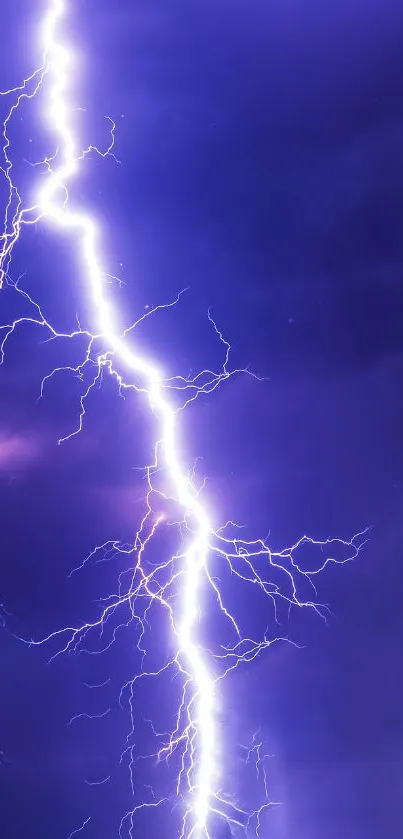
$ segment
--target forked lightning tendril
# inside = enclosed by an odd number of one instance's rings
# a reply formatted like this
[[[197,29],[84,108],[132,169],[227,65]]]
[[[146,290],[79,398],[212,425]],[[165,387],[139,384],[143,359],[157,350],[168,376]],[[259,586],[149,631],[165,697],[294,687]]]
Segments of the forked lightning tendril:
[[[144,514],[132,544],[113,540],[96,548],[83,564],[116,558],[127,561],[118,578],[117,590],[102,603],[95,621],[64,628],[35,644],[61,637],[60,651],[77,650],[88,641],[94,653],[110,647],[119,631],[130,624],[136,633],[141,668],[122,688],[120,698],[130,708],[131,726],[121,760],[128,759],[134,804],[121,820],[120,837],[132,836],[139,811],[163,807],[178,810],[177,839],[213,839],[217,823],[224,821],[232,834],[259,835],[264,811],[271,806],[262,745],[256,738],[246,753],[246,762],[254,761],[257,781],[262,783],[262,805],[248,809],[225,785],[225,747],[218,720],[220,685],[225,677],[241,664],[253,661],[276,640],[268,632],[261,637],[250,637],[232,593],[240,585],[246,598],[249,592],[265,598],[275,620],[293,606],[324,612],[316,603],[313,577],[331,562],[343,563],[357,556],[363,541],[360,533],[350,541],[334,540],[316,541],[304,536],[290,548],[274,553],[264,540],[246,540],[233,522],[217,528],[204,500],[204,485],[198,485],[194,472],[182,459],[183,442],[180,436],[180,412],[197,397],[211,393],[237,371],[228,370],[230,347],[209,313],[210,322],[224,352],[224,363],[219,371],[204,370],[192,377],[165,376],[156,364],[138,351],[133,340],[136,326],[165,305],[149,310],[132,325],[124,325],[112,301],[108,275],[100,257],[100,234],[95,220],[69,199],[68,186],[78,176],[85,157],[93,153],[105,156],[113,154],[115,124],[111,121],[110,142],[104,152],[93,146],[81,148],[70,97],[73,58],[64,34],[66,13],[73,11],[73,0],[50,0],[41,31],[43,59],[39,67],[19,85],[2,93],[0,103],[7,102],[3,131],[1,172],[6,189],[4,224],[0,246],[0,283],[22,300],[25,314],[0,327],[1,362],[8,342],[24,324],[36,324],[50,340],[68,339],[86,344],[80,363],[58,367],[43,378],[39,394],[42,398],[51,377],[68,372],[83,382],[76,426],[58,442],[70,440],[84,428],[87,406],[93,390],[107,374],[115,379],[119,394],[138,393],[149,403],[151,427],[157,429],[152,463],[145,467],[146,486]],[[85,302],[90,301],[90,323],[62,333],[53,327],[46,313],[46,302],[36,302],[24,287],[23,278],[11,279],[11,257],[25,226],[40,222],[72,237],[80,261]],[[146,794],[138,800],[134,781],[142,756],[135,751],[136,715],[133,701],[139,681],[166,679],[168,687],[176,684],[177,702],[169,732],[157,730],[154,721],[149,723],[156,745],[150,761],[172,765],[173,786],[160,795],[155,786],[145,784]],[[10,129],[13,118],[29,101],[44,96],[45,118],[54,136],[55,151],[41,162],[41,183],[31,206],[26,204],[14,173]],[[154,542],[165,527],[168,547],[175,538],[177,548],[156,562]],[[300,561],[302,547],[311,546],[321,558],[312,571]],[[154,625],[165,628],[169,652],[150,643]],[[207,629],[213,614],[223,628],[218,642]],[[86,828],[89,818],[72,835]]]

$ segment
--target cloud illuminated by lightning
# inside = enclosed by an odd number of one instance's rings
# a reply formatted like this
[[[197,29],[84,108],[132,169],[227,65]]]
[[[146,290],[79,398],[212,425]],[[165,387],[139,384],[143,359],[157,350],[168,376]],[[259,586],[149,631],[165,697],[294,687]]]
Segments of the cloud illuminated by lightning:
[[[69,441],[84,428],[87,404],[93,390],[107,374],[114,379],[121,396],[133,392],[142,396],[150,408],[150,424],[157,427],[153,462],[145,467],[146,491],[144,514],[133,542],[129,546],[115,539],[96,548],[81,566],[102,559],[124,558],[128,564],[119,576],[118,589],[103,602],[96,620],[59,630],[40,642],[61,638],[60,651],[77,650],[88,640],[94,653],[110,647],[121,628],[130,624],[136,633],[143,668],[121,689],[121,701],[129,704],[132,725],[122,757],[128,757],[134,799],[134,775],[141,756],[135,754],[134,737],[136,727],[133,700],[138,682],[145,679],[172,679],[180,686],[173,722],[169,732],[158,732],[150,722],[156,742],[155,754],[149,757],[162,764],[175,759],[174,786],[170,797],[153,789],[123,816],[119,834],[132,836],[139,810],[170,806],[174,795],[180,809],[177,837],[181,839],[213,839],[216,820],[224,820],[233,834],[238,830],[258,836],[263,812],[271,805],[260,742],[256,740],[247,752],[247,761],[255,760],[257,780],[263,780],[263,799],[260,808],[248,812],[225,787],[223,772],[225,757],[219,730],[220,683],[229,672],[261,655],[276,639],[267,633],[257,639],[249,636],[231,603],[231,587],[241,586],[245,597],[250,590],[264,598],[275,616],[294,605],[323,612],[315,602],[314,576],[332,562],[344,562],[356,557],[362,543],[361,534],[348,541],[334,540],[316,541],[304,536],[290,548],[274,553],[264,539],[246,540],[232,521],[220,527],[213,520],[193,470],[182,460],[179,416],[188,404],[202,395],[212,393],[236,371],[229,370],[230,347],[209,313],[211,325],[225,356],[220,371],[204,370],[192,377],[166,377],[160,367],[137,349],[133,338],[136,326],[157,311],[151,309],[133,324],[126,326],[111,298],[106,269],[100,258],[100,233],[95,219],[70,201],[68,189],[88,154],[112,155],[115,124],[111,121],[110,143],[104,151],[92,146],[83,149],[74,125],[70,83],[74,69],[73,55],[64,34],[66,16],[74,4],[65,0],[48,0],[48,9],[41,27],[42,63],[23,83],[1,94],[9,104],[4,122],[1,170],[6,189],[3,233],[0,238],[0,284],[20,297],[25,313],[0,327],[1,362],[8,342],[24,324],[37,324],[50,340],[85,341],[86,349],[78,366],[59,366],[43,378],[40,393],[42,397],[50,378],[66,370],[83,382],[76,426],[58,442]],[[11,257],[25,227],[40,223],[53,227],[56,235],[70,235],[81,263],[82,288],[86,303],[90,303],[90,323],[62,333],[55,328],[46,315],[46,303],[39,303],[25,290],[22,277],[16,281],[11,277]],[[28,101],[45,96],[45,119],[55,139],[56,152],[40,163],[44,173],[32,204],[27,206],[14,179],[9,127],[14,116]],[[163,528],[177,539],[177,548],[156,564],[152,546]],[[149,638],[154,624],[165,626],[171,652],[151,655]],[[319,552],[320,561],[310,571],[299,561],[300,549],[308,545]],[[220,641],[212,641],[205,627],[214,611],[224,627]],[[84,830],[89,818],[76,832]]]

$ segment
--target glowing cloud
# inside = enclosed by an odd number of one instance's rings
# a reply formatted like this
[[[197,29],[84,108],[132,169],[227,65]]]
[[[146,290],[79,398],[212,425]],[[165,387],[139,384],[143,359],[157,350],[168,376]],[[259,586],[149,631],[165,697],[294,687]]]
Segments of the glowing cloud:
[[[0,431],[0,470],[29,463],[37,456],[39,445],[27,437],[14,435],[8,435]]]

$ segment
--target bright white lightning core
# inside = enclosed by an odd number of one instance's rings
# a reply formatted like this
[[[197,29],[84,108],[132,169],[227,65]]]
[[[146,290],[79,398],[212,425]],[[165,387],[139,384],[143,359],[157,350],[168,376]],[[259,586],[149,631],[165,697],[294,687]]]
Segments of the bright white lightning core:
[[[88,153],[110,154],[114,143],[114,123],[109,147],[104,153],[91,146],[83,151],[75,130],[69,92],[73,61],[64,34],[65,15],[72,3],[67,0],[51,0],[42,27],[43,63],[20,85],[1,94],[10,101],[3,127],[3,160],[1,170],[8,190],[0,245],[0,283],[20,296],[32,312],[2,326],[1,361],[9,338],[25,323],[38,324],[50,338],[86,339],[86,350],[79,366],[57,367],[42,381],[41,396],[49,379],[61,371],[69,371],[84,381],[77,425],[61,442],[68,440],[82,430],[89,395],[107,373],[115,379],[120,394],[133,390],[148,400],[152,422],[158,426],[153,463],[144,468],[147,482],[144,516],[131,546],[115,540],[96,548],[86,562],[101,554],[110,559],[117,555],[132,559],[131,567],[120,574],[117,594],[109,595],[96,621],[58,630],[49,637],[67,638],[62,650],[77,649],[87,637],[98,631],[102,639],[111,626],[111,644],[120,626],[131,622],[138,635],[138,647],[142,655],[142,670],[122,688],[121,697],[128,696],[132,727],[126,743],[134,796],[136,758],[132,736],[136,727],[132,698],[139,679],[156,679],[173,674],[182,685],[171,731],[162,735],[154,731],[158,746],[151,757],[161,762],[177,756],[177,766],[171,798],[154,791],[123,816],[119,834],[131,836],[140,809],[178,805],[181,809],[177,836],[181,839],[213,839],[216,822],[223,819],[232,833],[259,834],[263,811],[271,805],[265,782],[262,806],[249,812],[225,787],[217,711],[220,681],[232,670],[258,656],[276,640],[270,637],[252,638],[244,635],[241,622],[227,602],[223,579],[261,593],[275,613],[282,605],[315,608],[313,577],[330,562],[344,562],[356,556],[362,544],[360,534],[349,541],[334,540],[316,541],[303,537],[292,547],[274,554],[263,540],[244,541],[232,521],[220,529],[213,525],[193,473],[179,456],[179,412],[201,395],[211,393],[232,375],[228,368],[230,348],[209,315],[226,357],[220,373],[204,370],[192,378],[178,376],[166,378],[154,363],[137,351],[131,339],[135,326],[152,312],[148,312],[134,324],[123,326],[107,294],[106,271],[100,260],[99,235],[95,220],[69,201],[68,187]],[[25,225],[35,225],[43,221],[72,236],[81,263],[84,294],[91,300],[91,328],[81,327],[63,335],[54,328],[46,315],[46,303],[36,303],[19,282],[11,279],[11,256]],[[25,206],[13,174],[9,128],[15,113],[39,94],[46,96],[46,118],[55,138],[56,152],[43,161],[44,181],[32,206]],[[149,628],[157,611],[167,623],[174,655],[162,659],[156,667],[147,668]],[[158,530],[164,527],[176,530],[179,548],[157,565],[146,558]],[[208,591],[210,608],[214,608],[227,626],[226,638],[215,642],[203,642],[203,618]],[[308,544],[321,550],[321,558],[314,570],[305,570],[297,558],[300,547]],[[262,760],[259,744],[254,743],[247,756],[255,756],[258,770]],[[300,595],[308,582],[313,599]],[[118,623],[117,614],[129,615]],[[179,513],[172,521],[172,507]]]

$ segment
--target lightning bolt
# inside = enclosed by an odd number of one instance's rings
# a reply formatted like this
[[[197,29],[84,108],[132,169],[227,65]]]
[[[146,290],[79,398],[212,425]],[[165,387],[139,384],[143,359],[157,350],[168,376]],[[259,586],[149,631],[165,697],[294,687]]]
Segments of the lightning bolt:
[[[41,28],[42,63],[19,85],[1,93],[1,100],[8,103],[2,133],[2,174],[6,192],[3,230],[0,240],[0,283],[4,290],[18,296],[24,313],[0,327],[2,363],[8,342],[25,324],[40,326],[49,341],[69,340],[76,347],[86,346],[78,364],[55,367],[41,382],[40,398],[54,375],[70,373],[82,383],[76,426],[58,442],[71,441],[84,427],[89,397],[107,374],[115,380],[119,395],[139,394],[149,406],[151,427],[156,429],[152,462],[144,468],[145,488],[144,515],[131,545],[115,539],[95,548],[79,568],[91,562],[124,560],[126,564],[119,576],[117,590],[100,604],[99,615],[94,621],[63,628],[32,644],[60,640],[57,653],[81,649],[88,639],[93,653],[108,649],[121,629],[130,625],[136,633],[142,668],[121,690],[120,701],[130,708],[131,726],[121,760],[128,758],[134,805],[123,817],[118,833],[132,837],[138,812],[166,806],[179,810],[177,836],[181,839],[213,839],[217,824],[224,821],[231,833],[259,836],[262,816],[270,803],[262,745],[255,737],[245,762],[255,761],[257,782],[263,778],[263,801],[252,811],[239,804],[224,782],[225,752],[218,722],[222,680],[241,665],[253,661],[278,640],[290,640],[281,633],[274,637],[268,631],[258,638],[248,635],[232,592],[239,589],[265,599],[274,619],[280,623],[291,607],[312,609],[323,616],[326,610],[316,603],[315,576],[330,563],[344,563],[356,557],[364,542],[362,532],[349,540],[329,539],[318,541],[304,536],[289,548],[274,553],[264,539],[247,540],[233,521],[217,527],[204,498],[204,484],[197,481],[196,472],[183,462],[180,415],[190,402],[214,391],[238,371],[229,369],[230,346],[209,313],[212,330],[223,350],[224,360],[219,372],[206,369],[193,376],[168,376],[136,347],[133,337],[137,326],[160,309],[181,303],[179,294],[176,301],[151,309],[130,325],[123,324],[111,295],[109,276],[100,256],[100,232],[95,220],[69,198],[68,186],[78,175],[87,155],[113,156],[115,123],[110,119],[110,141],[103,151],[92,145],[83,149],[76,129],[69,80],[74,76],[74,58],[65,34],[69,0],[50,0]],[[25,227],[41,223],[53,227],[57,233],[71,236],[80,262],[86,303],[89,308],[88,324],[77,323],[71,331],[58,331],[46,314],[46,306],[33,299],[24,286],[24,278],[11,279],[11,257]],[[136,719],[133,702],[138,683],[146,678],[180,686],[170,730],[161,732],[149,721],[156,745],[154,754],[146,756],[157,765],[173,762],[173,791],[159,796],[152,785],[145,785],[149,793],[136,804],[135,769],[142,756],[135,752]],[[32,203],[23,199],[12,159],[10,126],[16,113],[39,96],[44,96],[44,118],[55,139],[55,152],[36,164],[42,176]],[[156,651],[150,639],[155,625],[164,625],[170,651]],[[155,546],[162,531],[169,546],[175,537],[177,547],[156,563]],[[212,640],[207,627],[214,612],[223,629],[219,642]],[[307,546],[315,552],[314,568],[301,559]],[[75,833],[85,829],[88,820]]]

